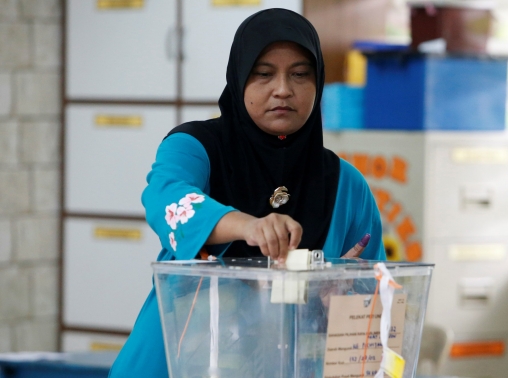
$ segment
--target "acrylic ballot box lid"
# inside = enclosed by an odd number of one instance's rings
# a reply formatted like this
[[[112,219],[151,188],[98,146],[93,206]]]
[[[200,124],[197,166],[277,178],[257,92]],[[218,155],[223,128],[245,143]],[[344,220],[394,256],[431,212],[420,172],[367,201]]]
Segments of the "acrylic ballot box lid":
[[[380,320],[383,309],[374,270],[375,261],[336,259],[326,260],[310,258],[308,264],[287,266],[274,263],[266,258],[238,259],[220,259],[214,262],[180,261],[152,263],[170,378],[229,377],[259,378],[290,377],[373,377],[380,368],[383,349],[380,339]],[[386,267],[395,281],[402,286],[394,291],[388,347],[405,359],[402,377],[414,377],[433,265],[425,264],[385,262]]]

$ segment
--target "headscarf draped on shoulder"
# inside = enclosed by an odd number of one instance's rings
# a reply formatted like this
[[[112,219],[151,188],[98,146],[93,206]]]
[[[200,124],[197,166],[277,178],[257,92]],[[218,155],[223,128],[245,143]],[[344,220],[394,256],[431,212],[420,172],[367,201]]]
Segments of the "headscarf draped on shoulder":
[[[285,9],[268,9],[254,14],[245,20],[238,28],[231,48],[226,76],[227,84],[219,100],[221,117],[215,120],[191,122],[176,127],[168,135],[180,132],[192,135],[203,144],[210,160],[210,196],[225,205],[230,205],[241,211],[262,218],[273,212],[289,215],[303,226],[303,236],[299,248],[319,249],[323,247],[328,233],[335,204],[339,174],[339,160],[337,156],[323,147],[322,125],[320,104],[324,83],[324,65],[318,35],[312,24],[301,15]],[[316,97],[313,111],[304,126],[298,131],[282,140],[259,129],[249,116],[244,103],[244,89],[251,70],[262,51],[271,44],[280,41],[294,42],[308,51],[313,58],[316,71]],[[259,248],[249,246],[243,241],[234,241],[227,251],[226,256],[244,257],[261,255]],[[272,208],[269,201],[275,189],[285,185],[290,195],[288,203],[276,209]]]

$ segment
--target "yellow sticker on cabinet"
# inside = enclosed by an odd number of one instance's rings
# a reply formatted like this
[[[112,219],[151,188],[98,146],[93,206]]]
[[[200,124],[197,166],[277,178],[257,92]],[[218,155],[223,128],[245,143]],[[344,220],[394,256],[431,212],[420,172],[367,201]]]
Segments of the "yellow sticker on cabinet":
[[[97,0],[97,8],[102,10],[111,9],[117,9],[136,8],[140,8],[144,7],[144,0]]]
[[[449,249],[448,255],[450,260],[455,261],[500,261],[505,260],[506,256],[506,247],[502,244],[476,244],[474,245],[452,245]]]
[[[96,227],[94,231],[94,236],[99,239],[113,239],[136,240],[141,240],[142,236],[142,232],[140,229],[128,228],[101,227]]]
[[[100,127],[127,127],[132,128],[137,127],[141,127],[143,123],[143,120],[141,116],[136,116],[128,115],[124,116],[114,115],[97,115],[95,118],[95,124]]]
[[[215,6],[257,6],[261,5],[261,0],[212,0],[212,5]]]
[[[508,148],[492,147],[457,147],[452,150],[452,161],[456,163],[467,163],[471,164],[475,163],[480,164],[508,164]]]

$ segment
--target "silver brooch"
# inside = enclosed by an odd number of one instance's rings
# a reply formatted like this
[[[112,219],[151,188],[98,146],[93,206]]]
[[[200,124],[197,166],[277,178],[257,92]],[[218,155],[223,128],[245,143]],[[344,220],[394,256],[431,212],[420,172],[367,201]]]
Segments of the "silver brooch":
[[[270,205],[274,208],[278,208],[282,205],[286,204],[289,200],[290,195],[286,192],[289,190],[285,187],[283,186],[276,188],[273,195],[271,196],[269,201]]]

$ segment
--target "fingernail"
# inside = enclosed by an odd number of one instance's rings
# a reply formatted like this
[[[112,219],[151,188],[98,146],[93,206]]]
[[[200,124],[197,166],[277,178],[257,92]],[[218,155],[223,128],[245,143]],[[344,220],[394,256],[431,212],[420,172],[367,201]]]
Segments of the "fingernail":
[[[366,247],[370,241],[371,235],[367,233],[358,243],[361,247]]]

